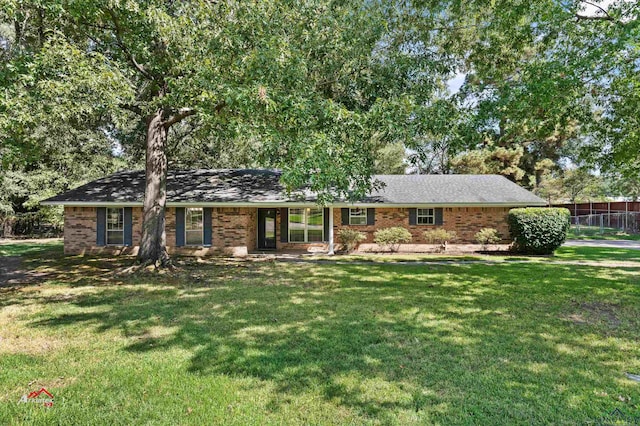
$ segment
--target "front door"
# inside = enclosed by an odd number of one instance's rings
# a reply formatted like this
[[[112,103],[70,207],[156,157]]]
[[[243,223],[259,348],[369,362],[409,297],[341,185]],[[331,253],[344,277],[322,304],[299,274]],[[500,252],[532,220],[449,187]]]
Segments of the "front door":
[[[258,209],[258,249],[276,249],[276,209],[268,209]]]

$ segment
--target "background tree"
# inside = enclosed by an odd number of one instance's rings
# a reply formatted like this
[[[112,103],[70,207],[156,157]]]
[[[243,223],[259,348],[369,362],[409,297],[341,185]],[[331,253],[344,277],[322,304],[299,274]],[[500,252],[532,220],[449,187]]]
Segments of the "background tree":
[[[449,161],[453,172],[459,174],[500,174],[515,182],[521,181],[525,173],[519,166],[523,155],[523,148],[518,145],[515,149],[509,149],[501,147],[493,149],[489,149],[470,151],[460,154]]]
[[[406,157],[406,151],[403,143],[398,142],[383,145],[375,152],[373,172],[376,174],[405,174],[407,166],[405,161]]]

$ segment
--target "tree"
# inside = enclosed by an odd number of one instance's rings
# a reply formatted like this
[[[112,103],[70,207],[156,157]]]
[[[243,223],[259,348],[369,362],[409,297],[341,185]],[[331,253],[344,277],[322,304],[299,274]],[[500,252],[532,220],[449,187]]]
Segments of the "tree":
[[[3,79],[9,89],[0,106],[0,111],[14,111],[17,118],[0,122],[4,150],[20,153],[40,146],[29,134],[36,127],[63,129],[71,124],[89,129],[107,128],[110,135],[117,135],[126,153],[144,152],[146,176],[142,243],[138,255],[140,263],[168,264],[164,227],[169,136],[195,123],[197,130],[174,144],[208,141],[229,146],[242,139],[260,147],[257,157],[262,164],[284,167],[283,182],[292,189],[306,185],[318,192],[321,203],[339,194],[358,198],[375,186],[370,177],[374,164],[371,152],[372,140],[387,142],[405,141],[411,136],[413,107],[425,103],[449,70],[446,54],[418,46],[433,46],[438,36],[418,28],[446,18],[445,6],[432,5],[428,12],[415,15],[416,7],[399,4],[393,7],[374,2],[341,2],[320,1],[294,5],[276,1],[255,2],[161,1],[140,2],[69,0],[70,1],[34,2],[9,2],[3,9],[4,16],[16,25],[15,40],[23,38],[22,25],[28,16],[41,16],[35,29],[39,42],[30,50],[15,54]]]
[[[406,168],[405,160],[406,154],[404,144],[396,142],[384,145],[377,150],[376,152],[373,171],[377,174],[405,174]]]
[[[620,196],[633,201],[638,201],[640,198],[640,167],[637,165],[628,165],[626,169],[618,170],[615,172],[609,172],[605,177],[605,181],[608,193],[613,196]]]
[[[470,151],[461,154],[450,160],[450,166],[454,173],[465,174],[500,174],[505,176],[515,182],[521,181],[524,175],[524,171],[519,168],[520,161],[523,155],[523,151],[521,147],[517,147],[513,149],[499,147],[494,149],[489,149]]]
[[[552,203],[567,202],[574,203],[589,200],[595,198],[601,198],[605,196],[606,190],[602,177],[595,174],[584,168],[576,168],[574,169],[561,170],[546,174],[540,184],[536,187],[535,192]]]
[[[598,164],[615,163],[615,158],[626,158],[639,150],[627,148],[633,144],[637,105],[633,90],[640,51],[638,47],[638,16],[640,9],[636,1],[613,1],[607,8],[598,6],[597,2],[578,1],[562,2],[550,1],[520,2],[496,1],[484,11],[475,11],[472,3],[468,18],[473,29],[461,69],[467,76],[458,96],[460,108],[467,111],[462,139],[467,150],[483,149],[487,145],[511,149],[520,146],[524,150],[518,167],[525,172],[523,184],[533,187],[539,184],[542,176],[535,166],[547,158],[559,166],[567,158],[579,163],[586,159]],[[580,156],[583,147],[592,147]]]
[[[41,207],[38,203],[43,199],[101,176],[125,165],[124,160],[113,152],[112,125],[100,105],[110,98],[109,91],[117,90],[106,81],[99,96],[92,97],[98,86],[78,85],[86,78],[78,71],[87,70],[90,59],[69,53],[69,57],[78,61],[73,68],[76,72],[60,63],[55,68],[60,74],[53,76],[47,68],[51,66],[53,57],[45,55],[38,55],[56,35],[50,33],[57,15],[55,3],[40,1],[23,1],[19,2],[4,2],[0,8],[0,58],[6,66],[0,67],[0,80],[3,90],[0,94],[0,193],[0,216],[10,217],[27,213],[38,216],[52,222],[61,222],[61,208]],[[69,113],[73,108],[61,96],[71,86],[83,93],[85,106],[101,112],[87,115],[88,109],[82,110],[86,117],[82,123]]]

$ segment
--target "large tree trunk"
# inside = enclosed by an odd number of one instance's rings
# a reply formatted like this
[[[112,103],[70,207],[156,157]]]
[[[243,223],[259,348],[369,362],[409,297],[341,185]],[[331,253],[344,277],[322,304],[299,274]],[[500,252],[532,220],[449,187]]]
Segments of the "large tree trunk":
[[[166,201],[167,160],[165,150],[168,132],[164,120],[164,113],[163,109],[159,109],[147,119],[146,144],[146,176],[145,193],[143,209],[142,239],[138,256],[138,261],[143,264],[152,264],[163,267],[170,265],[170,259],[166,247],[165,217]]]

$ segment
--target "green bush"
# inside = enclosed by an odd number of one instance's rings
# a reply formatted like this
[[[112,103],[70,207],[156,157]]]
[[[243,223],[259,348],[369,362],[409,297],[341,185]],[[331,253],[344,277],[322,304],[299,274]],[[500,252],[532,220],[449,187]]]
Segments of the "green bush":
[[[430,244],[440,244],[441,251],[446,251],[447,244],[452,241],[456,239],[457,235],[455,231],[448,231],[444,229],[440,228],[441,229],[435,229],[423,232],[423,236],[426,242]]]
[[[482,245],[482,249],[484,250],[488,244],[495,244],[501,241],[501,237],[495,228],[483,228],[474,235],[475,240],[477,243]]]
[[[392,227],[388,228],[382,228],[374,233],[374,242],[379,245],[387,248],[391,251],[396,251],[399,249],[399,245],[403,243],[409,243],[412,239],[411,233],[407,229],[400,227]]]
[[[556,249],[562,245],[565,240],[570,224],[570,213],[568,209],[564,208],[519,208],[510,210],[508,217],[509,228],[514,244],[514,249],[517,251],[530,254],[552,254]]]
[[[338,235],[340,243],[341,243],[344,251],[349,252],[356,250],[360,243],[366,239],[366,235],[359,231],[351,229],[346,228],[340,230]]]

